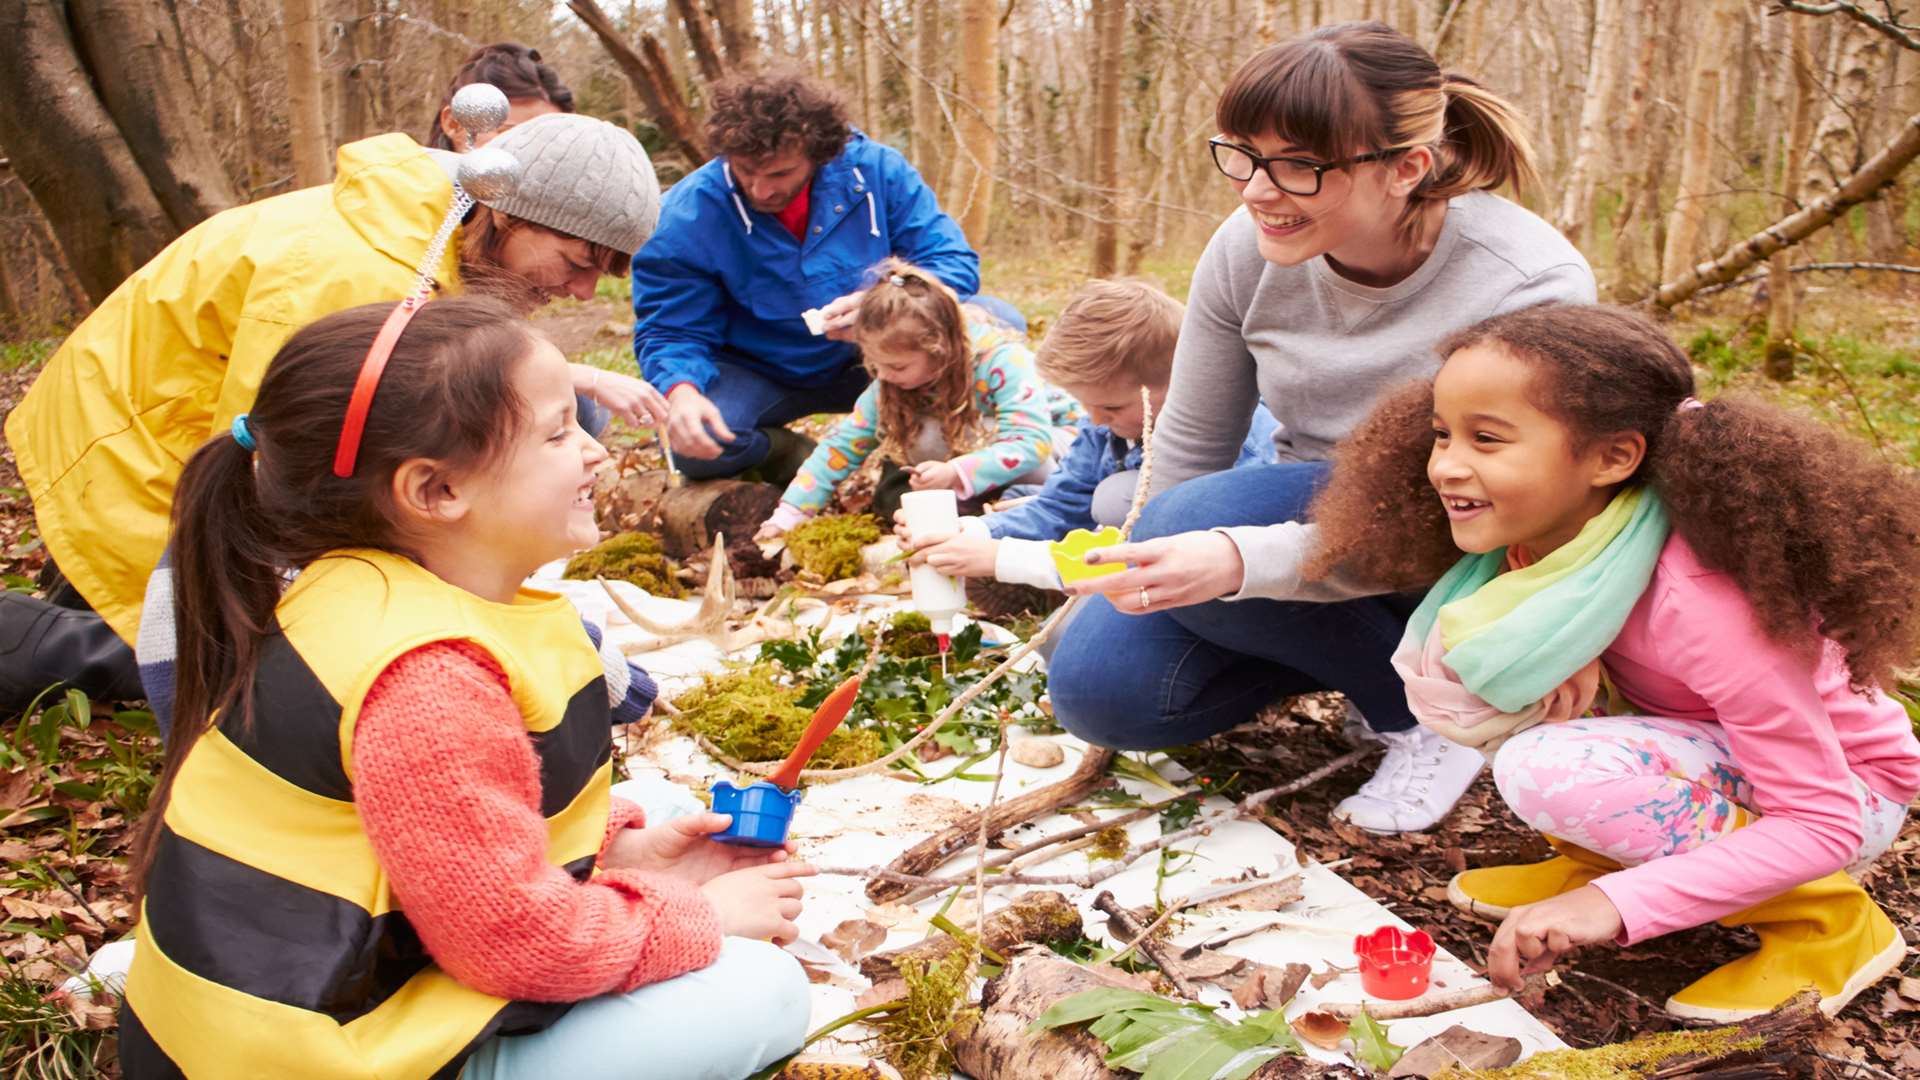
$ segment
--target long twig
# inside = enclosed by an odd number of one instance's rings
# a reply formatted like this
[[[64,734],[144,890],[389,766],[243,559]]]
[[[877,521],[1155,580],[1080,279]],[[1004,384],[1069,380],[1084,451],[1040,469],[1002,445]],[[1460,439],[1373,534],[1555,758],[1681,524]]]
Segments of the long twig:
[[[1403,1002],[1334,1003],[1321,1005],[1317,1008],[1344,1020],[1350,1020],[1364,1010],[1373,1019],[1382,1021],[1424,1017],[1504,1000],[1515,995],[1490,983],[1442,994],[1431,994]],[[1557,986],[1560,981],[1556,973],[1550,972],[1528,976],[1521,992]]]
[[[1817,262],[1794,265],[1788,268],[1790,273],[1824,272],[1831,271],[1868,271],[1910,274],[1920,274],[1920,266],[1879,262],[1848,261],[1844,262]],[[1722,284],[1705,287],[1694,293],[1690,299],[1698,299],[1724,291],[1760,281],[1768,277],[1771,271],[1762,270]]]
[[[1108,915],[1111,924],[1117,927],[1131,939],[1130,949],[1137,947],[1152,960],[1180,995],[1189,999],[1197,998],[1197,990],[1188,979],[1176,959],[1158,942],[1151,938],[1151,934],[1175,909],[1171,907],[1150,925],[1143,927],[1133,914],[1118,902],[1110,891],[1102,891],[1094,900],[1094,907]]]
[[[1199,835],[1207,834],[1227,820],[1245,817],[1276,798],[1302,790],[1380,751],[1378,745],[1356,749],[1290,782],[1250,794],[1231,807],[1211,813],[1187,827],[1135,845],[1118,858],[1080,875],[1036,875],[1010,874],[996,875],[987,883],[993,886],[1018,885],[1061,885],[1088,889],[1114,876],[1142,856]],[[985,872],[982,866],[950,877],[904,874],[878,867],[821,867],[816,868],[820,873],[883,880],[902,884],[945,889],[977,879]]]
[[[1863,9],[1860,4],[1846,0],[1834,0],[1822,3],[1812,3],[1801,0],[1776,0],[1783,10],[1802,14],[1823,15],[1838,13],[1885,35],[1903,47],[1912,50],[1920,50],[1920,26],[1911,26],[1900,22],[1893,14],[1889,5],[1889,17],[1881,18]]]

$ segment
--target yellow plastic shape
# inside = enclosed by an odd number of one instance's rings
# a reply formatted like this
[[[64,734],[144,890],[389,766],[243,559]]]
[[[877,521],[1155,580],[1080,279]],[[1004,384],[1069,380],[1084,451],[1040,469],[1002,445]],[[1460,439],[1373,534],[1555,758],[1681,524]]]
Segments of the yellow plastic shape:
[[[1096,532],[1076,528],[1060,541],[1049,542],[1048,548],[1063,584],[1118,573],[1126,568],[1124,563],[1090,564],[1084,561],[1087,552],[1120,544],[1122,537],[1119,528],[1108,526]]]

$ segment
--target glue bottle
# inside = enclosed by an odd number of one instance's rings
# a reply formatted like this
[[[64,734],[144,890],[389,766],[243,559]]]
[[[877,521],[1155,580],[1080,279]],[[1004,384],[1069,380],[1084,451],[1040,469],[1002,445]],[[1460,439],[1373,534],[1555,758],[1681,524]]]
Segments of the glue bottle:
[[[923,562],[912,565],[910,575],[913,602],[916,609],[927,617],[942,655],[949,651],[954,618],[965,606],[966,598],[963,583],[957,578],[939,572]],[[960,529],[956,495],[951,489],[912,491],[902,497],[901,505],[910,533],[916,537],[957,533]]]

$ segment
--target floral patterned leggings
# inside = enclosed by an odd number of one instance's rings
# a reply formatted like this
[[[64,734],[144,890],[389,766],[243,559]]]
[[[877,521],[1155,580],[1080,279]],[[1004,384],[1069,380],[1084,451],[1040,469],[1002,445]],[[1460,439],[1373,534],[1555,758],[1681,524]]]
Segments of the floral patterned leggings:
[[[1494,756],[1493,773],[1500,793],[1518,817],[1530,827],[1630,866],[1696,848],[1740,827],[1753,817],[1753,788],[1731,756],[1721,727],[1714,723],[1665,718],[1628,716],[1587,718],[1533,727],[1508,740]],[[1904,821],[1907,807],[1879,795],[1855,777],[1854,786],[1861,803],[1863,842],[1848,870],[1857,874],[1893,843]]]

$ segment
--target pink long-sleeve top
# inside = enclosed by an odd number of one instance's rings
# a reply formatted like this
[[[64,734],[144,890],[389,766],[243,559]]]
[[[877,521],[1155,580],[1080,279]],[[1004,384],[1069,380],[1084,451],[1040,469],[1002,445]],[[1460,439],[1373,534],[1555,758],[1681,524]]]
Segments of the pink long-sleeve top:
[[[1817,660],[1768,636],[1742,590],[1730,576],[1703,567],[1689,545],[1676,534],[1666,544],[1650,584],[1602,661],[1616,688],[1645,714],[1718,723],[1735,761],[1752,785],[1758,820],[1707,845],[1604,876],[1595,882],[1620,911],[1625,945],[1716,919],[1847,866],[1856,855],[1864,835],[1854,777],[1882,796],[1905,803],[1920,793],[1920,747],[1902,705],[1882,693],[1869,696],[1851,690],[1842,650],[1828,641]]]
[[[717,957],[722,940],[717,913],[697,888],[676,880],[626,869],[605,869],[584,883],[546,860],[548,829],[542,816],[539,762],[502,670],[486,652],[464,642],[440,642],[411,651],[390,664],[368,691],[353,736],[354,789],[357,811],[395,896],[435,962],[457,980],[482,992],[516,1000],[564,1002],[629,990],[704,967]],[[642,825],[640,808],[616,797],[608,825],[608,842],[623,828]]]

